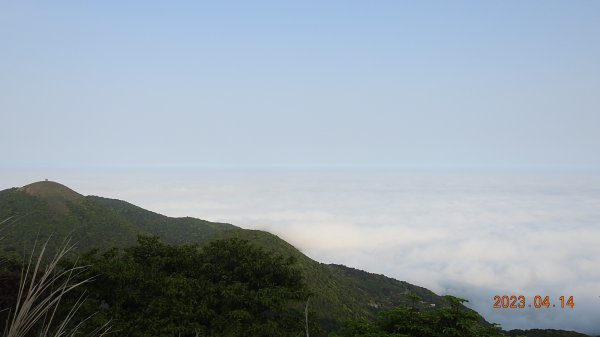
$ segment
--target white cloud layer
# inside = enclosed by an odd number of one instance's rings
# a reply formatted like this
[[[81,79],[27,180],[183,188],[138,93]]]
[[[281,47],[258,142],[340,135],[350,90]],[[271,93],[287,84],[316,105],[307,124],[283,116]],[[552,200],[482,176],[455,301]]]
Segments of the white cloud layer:
[[[83,193],[124,199],[145,208],[171,216],[192,216],[215,221],[229,222],[243,227],[269,230],[295,245],[310,257],[323,262],[340,263],[389,276],[427,287],[440,294],[452,294],[469,299],[471,307],[483,314],[488,321],[500,323],[505,328],[558,328],[600,334],[596,319],[600,303],[600,176],[578,174],[507,174],[475,173],[470,174],[404,173],[366,171],[338,172],[253,171],[243,172],[178,171],[135,174],[131,172],[69,175],[60,181]],[[521,309],[492,309],[494,295],[524,295],[530,303],[535,295],[550,296],[552,302],[559,306],[558,296],[575,296],[575,308]],[[2,181],[7,188],[12,183]]]

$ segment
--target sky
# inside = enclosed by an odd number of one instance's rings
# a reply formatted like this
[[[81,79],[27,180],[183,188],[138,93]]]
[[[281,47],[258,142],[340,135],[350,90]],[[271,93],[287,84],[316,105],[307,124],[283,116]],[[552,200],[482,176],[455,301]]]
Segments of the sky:
[[[145,168],[150,167],[285,167],[376,166],[418,169],[519,169],[598,170],[600,161],[596,151],[600,142],[598,106],[600,102],[600,20],[596,20],[600,5],[597,1],[326,1],[225,1],[213,2],[103,1],[89,2],[73,1],[43,2],[21,1],[0,3],[0,94],[0,109],[3,125],[1,148],[3,167]]]
[[[594,312],[598,312],[599,253],[600,165],[600,26],[598,1],[331,1],[110,1],[0,2],[0,190],[49,177],[80,192],[122,199],[171,216],[191,216],[273,231],[319,261],[342,263],[464,297],[487,318],[508,327],[555,327],[600,333]],[[540,313],[491,310],[493,295],[531,293],[576,295],[577,310]]]

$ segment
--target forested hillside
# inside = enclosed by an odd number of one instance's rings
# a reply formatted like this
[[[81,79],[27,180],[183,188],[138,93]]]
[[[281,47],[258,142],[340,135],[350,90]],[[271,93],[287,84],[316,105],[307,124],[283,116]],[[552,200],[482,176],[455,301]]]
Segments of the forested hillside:
[[[242,229],[230,224],[218,223],[192,218],[172,218],[143,209],[124,201],[93,196],[84,196],[58,183],[48,181],[0,191],[0,219],[4,219],[0,249],[5,257],[10,258],[32,250],[35,243],[47,242],[49,252],[60,247],[64,238],[71,237],[76,244],[70,258],[89,266],[85,274],[96,281],[82,287],[91,299],[82,307],[81,314],[98,312],[90,322],[92,326],[112,321],[118,329],[132,336],[170,335],[251,336],[294,336],[305,332],[307,323],[312,336],[435,336],[495,336],[501,333],[475,312],[463,306],[461,299],[440,296],[424,288],[383,276],[340,265],[320,263],[309,258],[287,242],[268,232]],[[13,302],[19,266],[18,261],[2,264],[4,285],[0,305],[7,306]],[[457,324],[465,327],[458,330],[418,330],[422,327],[441,324],[450,329]],[[537,335],[538,331],[513,332],[510,336],[576,336],[567,334]],[[408,320],[412,326],[402,325]]]

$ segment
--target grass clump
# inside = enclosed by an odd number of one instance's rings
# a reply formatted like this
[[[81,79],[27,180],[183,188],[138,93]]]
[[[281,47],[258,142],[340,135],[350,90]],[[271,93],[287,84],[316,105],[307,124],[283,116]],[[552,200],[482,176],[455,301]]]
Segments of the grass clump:
[[[83,295],[67,308],[61,307],[64,298],[75,289],[86,283],[90,282],[91,278],[82,279],[78,277],[87,267],[74,265],[66,268],[61,267],[60,263],[74,247],[69,240],[65,240],[51,257],[47,258],[48,252],[47,248],[49,239],[37,250],[37,242],[24,262],[22,268],[15,301],[10,308],[1,308],[8,311],[4,328],[2,330],[2,337],[26,337],[31,336],[50,337],[75,336],[87,319],[74,323],[73,318],[85,299]],[[88,336],[103,336],[109,331],[109,323],[91,332]]]

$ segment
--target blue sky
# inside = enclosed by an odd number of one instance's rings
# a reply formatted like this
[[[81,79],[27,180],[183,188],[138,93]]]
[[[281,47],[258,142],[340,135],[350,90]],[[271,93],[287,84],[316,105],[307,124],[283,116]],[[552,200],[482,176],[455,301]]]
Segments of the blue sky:
[[[34,168],[47,167],[96,168],[108,167],[299,166],[388,166],[408,168],[600,169],[599,144],[600,60],[600,3],[593,1],[389,1],[155,2],[23,2],[0,4],[0,75],[3,167]]]

